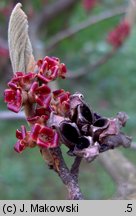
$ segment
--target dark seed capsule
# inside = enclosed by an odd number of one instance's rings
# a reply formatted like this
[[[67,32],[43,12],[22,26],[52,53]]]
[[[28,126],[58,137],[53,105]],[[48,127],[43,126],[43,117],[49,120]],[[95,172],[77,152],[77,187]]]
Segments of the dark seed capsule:
[[[76,148],[83,150],[81,149],[88,148],[90,144],[89,140],[85,137],[80,137],[78,140],[78,142],[76,146],[78,147]]]
[[[66,123],[62,123],[60,127],[61,134],[64,140],[64,142],[68,143],[66,144],[74,145],[78,142],[79,132],[76,127],[73,126],[76,124],[72,123],[74,124]]]
[[[105,118],[101,118],[99,119],[96,121],[95,121],[93,125],[96,127],[104,127],[107,123],[107,119]]]
[[[81,113],[82,115],[85,119],[86,120],[92,124],[93,120],[93,115],[91,111],[90,110],[87,105],[83,104],[81,107]]]

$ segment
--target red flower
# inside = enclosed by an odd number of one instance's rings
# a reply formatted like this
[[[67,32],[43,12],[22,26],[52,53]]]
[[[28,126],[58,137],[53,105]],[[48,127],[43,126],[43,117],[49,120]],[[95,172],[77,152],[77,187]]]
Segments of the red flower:
[[[68,92],[66,92],[62,89],[58,89],[60,90],[53,91],[53,98],[55,102],[54,105],[52,105],[54,109],[57,113],[61,115],[65,115],[69,112],[70,106],[70,100],[69,102],[70,93]]]
[[[22,106],[23,99],[22,98],[22,93],[20,89],[13,90],[11,89],[6,89],[4,92],[4,101],[8,103],[7,108],[8,106],[8,109],[14,112],[18,113],[20,110]]]
[[[35,145],[35,143],[31,140],[30,133],[31,132],[27,132],[25,126],[21,126],[21,132],[20,130],[16,130],[16,136],[18,139],[17,143],[15,144],[14,149],[16,152],[21,153],[25,148],[29,146],[30,147],[34,147]]]
[[[20,88],[25,90],[29,90],[30,87],[32,82],[34,79],[36,75],[35,73],[31,72],[30,72],[26,74],[22,72],[16,72],[14,76],[8,84],[8,85],[11,89],[15,89]]]
[[[62,63],[61,64],[59,59],[55,57],[50,57],[46,56],[43,60],[39,60],[37,63],[38,68],[38,72],[37,77],[42,81],[45,83],[47,83],[51,81],[56,79],[58,77],[65,78],[66,70],[67,72],[65,64]]]
[[[49,104],[50,106],[51,97],[50,93],[51,91],[49,87],[47,85],[43,84],[39,87],[38,82],[35,81],[32,85],[28,94],[29,96],[29,100],[32,102],[36,102],[37,104],[46,108],[48,108]]]
[[[27,120],[30,124],[36,124],[37,123],[42,124],[46,124],[46,123],[49,118],[47,115],[44,115],[40,116],[28,117]]]
[[[50,128],[45,126],[41,126],[40,124],[35,124],[32,130],[31,135],[32,139],[36,142],[39,147],[52,148],[54,148],[58,146],[59,144],[59,137],[57,132]]]
[[[125,39],[129,36],[130,32],[131,28],[130,30],[130,24],[126,21],[124,21],[120,23],[114,30],[109,33],[107,39],[108,43],[112,45],[113,47],[117,48],[121,46]]]
[[[30,124],[36,124],[37,123],[45,125],[48,119],[49,119],[50,113],[51,111],[49,107],[48,108],[40,107],[42,108],[37,108],[33,117],[28,117],[27,120]]]
[[[29,89],[31,85],[32,80],[34,79],[35,75],[34,73],[30,73],[26,74],[22,72],[16,72],[16,73],[9,83],[8,82],[8,86],[11,88],[4,91],[4,99],[8,104],[8,109],[14,112],[18,113],[20,110],[22,106],[22,104],[26,102],[27,98],[27,92]]]
[[[39,109],[38,107],[35,111],[35,114],[39,116],[45,115],[49,116],[51,112],[51,111],[50,107],[47,108],[41,107]]]

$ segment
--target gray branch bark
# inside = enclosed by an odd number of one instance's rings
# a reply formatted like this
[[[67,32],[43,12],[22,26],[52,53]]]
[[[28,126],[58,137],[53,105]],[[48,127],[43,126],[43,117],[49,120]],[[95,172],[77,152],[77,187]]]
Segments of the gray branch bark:
[[[107,172],[112,178],[115,182],[117,186],[117,191],[114,198],[117,199],[128,199],[128,198],[132,193],[136,193],[136,166],[135,166],[118,150],[113,150],[115,151],[109,151],[103,154],[101,154],[99,158],[100,162],[101,163],[102,163]]]

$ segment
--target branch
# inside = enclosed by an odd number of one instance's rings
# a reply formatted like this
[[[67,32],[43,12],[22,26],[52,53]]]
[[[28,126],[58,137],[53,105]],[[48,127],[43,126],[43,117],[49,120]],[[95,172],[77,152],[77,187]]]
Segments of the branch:
[[[25,116],[24,112],[16,113],[15,113],[8,111],[1,111],[0,114],[0,120],[24,120],[25,118]]]
[[[86,20],[78,24],[76,24],[76,26],[71,27],[58,33],[49,40],[48,45],[46,49],[47,53],[48,52],[55,46],[60,42],[65,39],[72,36],[80,31],[85,29],[86,28],[103,21],[107,19],[111,18],[118,15],[124,14],[127,10],[126,6],[121,6],[111,10],[107,11],[107,10],[98,15],[91,16]]]
[[[78,182],[78,179],[79,169],[82,159],[81,157],[76,157],[73,164],[71,168],[71,173],[77,182]]]
[[[69,71],[68,72],[66,77],[70,79],[75,79],[80,78],[87,74],[89,70],[89,73],[93,72],[102,65],[106,63],[108,61],[114,56],[118,49],[112,49],[112,50],[103,56],[96,62],[90,65],[90,63],[88,66],[80,68],[76,73]]]
[[[58,162],[56,167],[54,169],[58,174],[65,186],[67,187],[69,195],[69,199],[74,200],[82,200],[83,198],[83,196],[80,190],[79,186],[77,182],[71,173],[66,165],[62,155],[61,149],[58,147],[59,148],[50,149],[50,151],[52,155],[53,158],[56,158],[54,159],[55,161],[57,157]],[[41,154],[44,154],[44,150],[43,153]]]
[[[120,197],[124,199],[133,192],[135,191],[136,193],[136,167],[127,159],[122,155],[122,153],[117,150],[113,150],[115,151],[110,151],[103,154],[99,157],[100,163],[102,163],[104,167],[109,174],[115,182],[117,185],[117,192],[116,197],[119,198],[121,198]]]

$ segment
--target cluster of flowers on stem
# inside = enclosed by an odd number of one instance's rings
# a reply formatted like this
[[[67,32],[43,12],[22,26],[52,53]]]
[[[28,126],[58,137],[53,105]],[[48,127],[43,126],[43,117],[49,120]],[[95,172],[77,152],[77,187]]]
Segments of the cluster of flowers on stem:
[[[26,109],[30,109],[27,117],[27,121],[29,122],[30,127],[30,131],[26,130],[25,126],[22,126],[21,129],[16,131],[16,136],[18,140],[14,147],[15,150],[20,153],[27,147],[35,147],[37,144],[39,147],[52,148],[59,146],[59,136],[57,132],[52,128],[47,126],[47,122],[50,117],[50,113],[53,112],[61,116],[67,116],[69,109],[69,99],[70,93],[65,91],[62,89],[51,91],[51,90],[48,84],[59,77],[64,78],[66,73],[66,68],[65,64],[61,63],[59,59],[55,57],[49,57],[47,56],[43,59],[38,61],[35,66],[35,71],[27,73],[21,72],[16,72],[11,80],[8,84],[9,88],[4,91],[4,99],[7,104],[8,109],[14,112],[18,113],[23,106],[25,110]]]
[[[38,146],[43,149],[49,149],[58,147],[63,142],[69,149],[68,154],[71,156],[76,156],[85,158],[89,162],[95,159],[100,153],[121,145],[127,148],[130,144],[130,138],[125,136],[120,132],[120,128],[125,125],[128,116],[124,113],[121,113],[114,118],[106,118],[93,111],[86,103],[82,94],[78,92],[71,95],[70,92],[60,89],[53,91],[50,88],[48,84],[59,77],[64,78],[67,70],[65,64],[61,63],[59,59],[55,57],[49,57],[47,56],[43,59],[38,61],[33,72],[26,73],[22,72],[16,72],[11,80],[8,84],[9,89],[6,89],[4,93],[5,102],[7,102],[8,110],[18,113],[23,106],[27,115],[27,121],[30,127],[30,131],[27,131],[25,126],[21,126],[21,130],[16,130],[16,136],[18,140],[15,145],[14,148],[16,152],[20,153],[27,147],[34,148],[32,147]],[[115,139],[116,136],[116,142],[114,142],[113,138]]]

